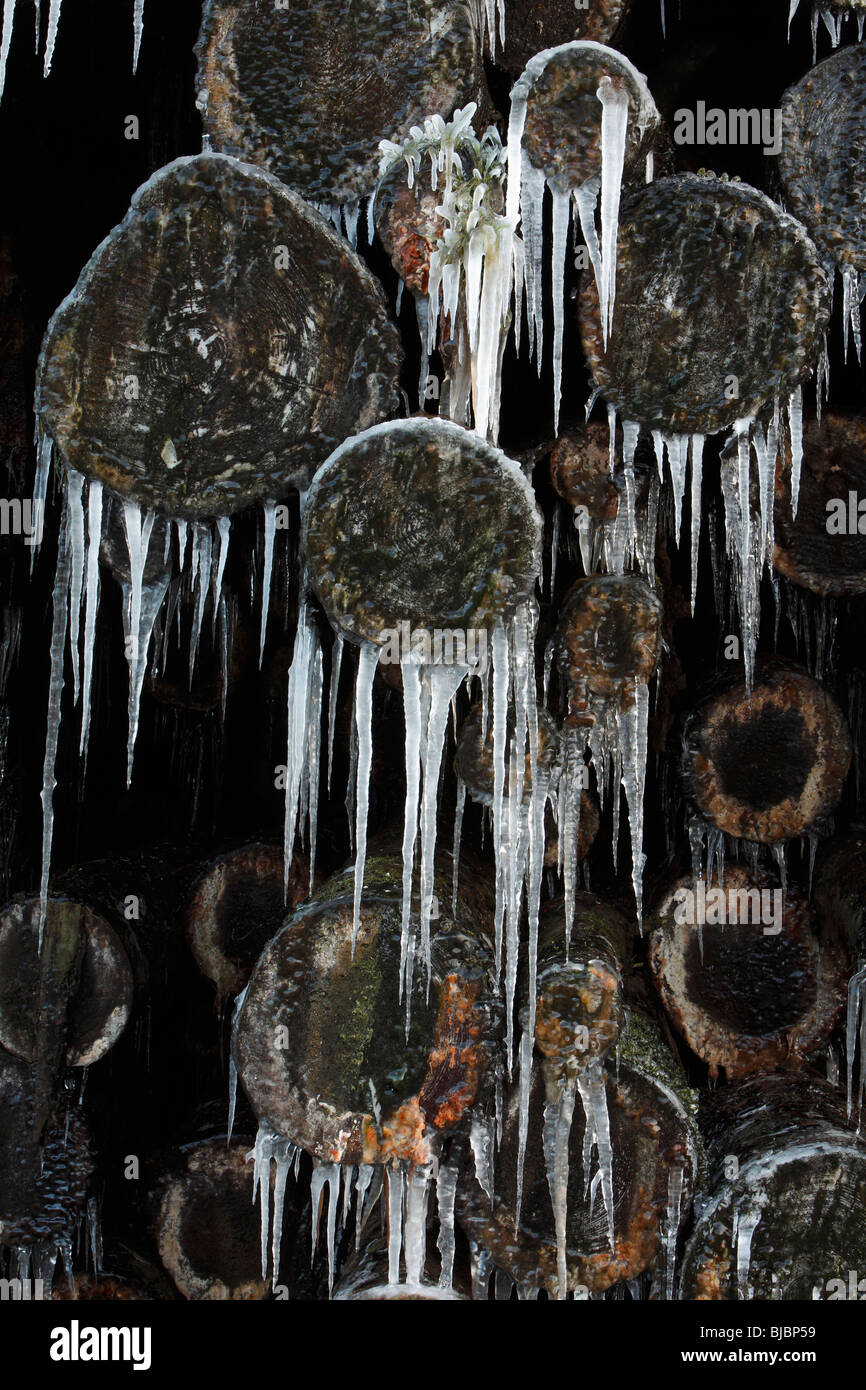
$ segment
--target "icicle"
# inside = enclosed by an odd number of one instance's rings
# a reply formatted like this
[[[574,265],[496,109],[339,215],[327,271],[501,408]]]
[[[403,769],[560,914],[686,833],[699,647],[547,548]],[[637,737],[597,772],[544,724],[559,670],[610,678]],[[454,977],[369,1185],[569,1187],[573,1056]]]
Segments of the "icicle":
[[[386,1174],[388,1205],[388,1256],[389,1268],[388,1281],[390,1285],[400,1284],[400,1260],[403,1238],[402,1232],[403,1214],[403,1171],[395,1162],[388,1167]]]
[[[321,756],[321,728],[323,677],[323,661],[321,647],[316,643],[311,667],[305,784],[308,792],[308,842],[310,866],[309,871],[309,888],[312,895],[315,881],[319,787]]]
[[[231,1032],[231,1038],[229,1050],[229,1100],[227,1134],[227,1145],[230,1144],[235,1120],[237,1089],[237,1068],[234,1058],[232,1045],[240,1012],[247,995],[248,985],[235,998],[232,1011]]]
[[[552,188],[553,227],[552,248],[552,273],[554,328],[553,357],[554,391],[554,433],[558,435],[561,389],[563,350],[564,312],[564,296],[561,288],[564,284],[570,208],[570,192]]]
[[[313,697],[314,684],[321,686],[321,656],[315,624],[308,619],[305,579],[301,578],[301,597],[292,663],[289,674],[288,693],[287,761],[285,783],[284,848],[284,893],[287,900],[295,836],[298,830],[302,800],[302,787],[309,778],[311,762],[310,743],[318,746],[319,728],[312,729],[311,709],[316,702]],[[311,839],[315,833],[311,825]]]
[[[0,38],[0,98],[5,88],[6,70],[8,55],[10,50],[14,24],[15,0],[4,0],[2,31],[2,38]]]
[[[461,848],[462,827],[467,791],[466,786],[462,779],[458,777],[457,784],[452,857],[452,915],[456,917],[458,904],[459,869]]]
[[[37,467],[35,477],[31,513],[32,520],[36,527],[34,538],[36,542],[31,549],[31,575],[34,568],[36,555],[44,533],[44,522],[48,488],[52,462],[53,448],[51,437],[37,426]]]
[[[406,790],[402,855],[401,956],[399,993],[402,1000],[404,985],[407,986],[407,1011],[411,984],[406,974],[409,955],[409,929],[416,840],[417,842],[422,749],[421,678],[419,666],[409,655],[401,659],[405,728],[405,766]]]
[[[333,755],[334,735],[343,647],[343,640],[342,635],[338,633],[334,638],[331,655],[331,671],[329,695],[328,728],[327,790],[330,795]]]
[[[584,1071],[579,1071],[577,1077],[577,1088],[581,1098],[585,1116],[585,1156],[587,1151],[587,1136],[590,1145],[595,1144],[601,1178],[601,1189],[607,1217],[608,1238],[611,1252],[615,1249],[613,1173],[613,1155],[610,1135],[605,1078],[602,1063],[597,1059],[592,1059]]]
[[[787,29],[788,42],[790,43],[791,28],[793,20],[799,6],[800,0],[790,0],[790,4]]]
[[[430,703],[423,759],[424,776],[420,826],[421,836],[420,895],[421,899],[420,922],[420,943],[425,966],[427,991],[431,980],[430,931],[434,884],[434,861],[436,842],[438,784],[450,702],[466,675],[466,669],[458,666],[433,665],[426,670],[426,677],[430,691]]]
[[[668,1171],[668,1194],[666,1223],[664,1235],[665,1285],[665,1297],[670,1302],[674,1297],[674,1281],[676,1265],[676,1249],[680,1222],[684,1181],[684,1173],[681,1165],[675,1164]]]
[[[849,331],[853,335],[858,359],[860,362],[862,354],[860,314],[860,292],[858,272],[852,265],[846,265],[841,268],[843,283],[843,337],[844,343],[843,360],[847,362],[848,342]]]
[[[50,73],[60,17],[62,0],[50,0],[49,14],[44,56],[43,76],[47,78]]]
[[[789,423],[791,443],[791,492],[792,516],[796,518],[798,503],[803,450],[803,412],[802,387],[798,387],[789,398]]]
[[[194,669],[197,657],[205,607],[208,593],[212,580],[211,568],[212,564],[212,538],[209,526],[196,524],[193,533],[194,574],[193,587],[198,589],[193,619],[189,656],[189,682],[192,687]]]
[[[661,20],[662,35],[664,40],[666,38],[666,13],[665,0],[660,0]],[[798,3],[798,0],[793,0],[794,4]]]
[[[866,967],[861,967],[849,980],[847,999],[846,1032],[847,1102],[847,1117],[851,1120],[853,1107],[853,1085],[854,1069],[857,1052],[858,1025],[864,1013],[864,990],[866,990]],[[863,1057],[860,1057],[860,1078],[858,1108],[858,1117],[862,1104],[862,1099],[866,1083],[866,1066]]]
[[[702,466],[704,443],[704,436],[700,434],[693,434],[690,441],[691,478],[690,522],[691,530],[691,612],[694,617],[698,577],[700,539],[702,512]]]
[[[124,596],[124,629],[129,670],[129,728],[127,748],[127,787],[131,784],[134,753],[139,721],[140,699],[144,681],[149,643],[157,613],[163,601],[170,576],[163,574],[147,587],[143,583],[149,545],[155,517],[152,511],[143,520],[137,503],[125,501],[122,506],[127,541],[130,581],[122,585]]]
[[[261,669],[265,643],[272,577],[276,516],[276,502],[267,500],[264,504],[264,557],[262,587],[259,663]]]
[[[601,184],[601,240],[602,282],[600,288],[600,306],[604,348],[612,331],[616,288],[616,274],[619,210],[629,111],[629,96],[626,88],[615,84],[610,77],[604,77],[598,89],[597,96],[602,105],[601,144],[602,167]]]
[[[227,559],[230,539],[230,517],[219,517],[216,522],[219,545],[216,567],[214,571],[213,588],[213,603],[214,613],[216,613],[220,600],[224,572]]]
[[[642,877],[645,858],[643,851],[643,806],[647,748],[649,693],[646,683],[635,678],[634,704],[624,711],[616,710],[622,765],[622,782],[628,806],[632,851],[632,879],[638,923],[642,923]],[[614,794],[618,801],[618,788]]]
[[[404,1247],[407,1285],[418,1287],[421,1282],[426,1252],[426,1219],[430,1180],[430,1169],[418,1167],[407,1177],[405,1196]]]
[[[472,1119],[470,1130],[470,1143],[474,1159],[475,1173],[478,1183],[491,1203],[493,1199],[493,1136],[489,1121],[476,1115]]]
[[[510,681],[508,642],[504,627],[499,621],[494,629],[492,640],[493,668],[493,752],[494,774],[493,809],[493,847],[497,878],[495,926],[495,974],[498,983],[501,966],[503,912],[501,858],[502,836],[502,812],[505,775],[505,764],[507,721],[507,704]]]
[[[144,0],[134,0],[134,41],[133,64],[133,74],[137,73],[137,68],[143,32],[143,22]]]
[[[68,511],[64,505],[60,529],[53,601],[53,621],[50,651],[51,668],[50,675],[42,790],[42,864],[40,888],[39,947],[41,951],[47,905],[54,818],[53,796],[56,785],[55,766],[61,719],[62,694],[64,686],[64,655],[67,625],[67,610],[70,563],[68,536]]]
[[[375,644],[367,642],[360,648],[355,691],[355,724],[358,742],[358,757],[355,798],[355,854],[352,950],[353,957],[359,924],[366,852],[369,783],[372,755],[372,688],[381,649]]]
[[[735,1215],[733,1237],[735,1252],[737,1277],[738,1297],[747,1300],[752,1296],[748,1282],[751,1258],[751,1249],[754,1233],[761,1219],[762,1212],[758,1210],[748,1212],[745,1216],[738,1212]]]
[[[69,642],[73,679],[73,701],[77,703],[80,691],[80,674],[79,632],[85,557],[85,525],[82,499],[84,476],[70,468],[67,472],[68,535],[71,565],[69,599]]]
[[[99,599],[99,562],[103,509],[103,486],[100,480],[94,479],[89,482],[88,502],[87,549],[85,576],[85,612],[80,753],[86,760],[90,717],[92,672],[95,640],[95,630]]]
[[[566,1300],[568,1289],[567,1266],[567,1205],[569,1170],[569,1146],[578,1077],[575,1075],[562,1084],[557,1101],[545,1105],[543,1120],[543,1145],[549,1191],[553,1210],[557,1249],[557,1300]]]
[[[437,1244],[440,1254],[440,1268],[439,1287],[450,1291],[452,1287],[455,1246],[454,1210],[458,1173],[456,1167],[440,1163],[436,1178],[437,1211],[439,1226]]]

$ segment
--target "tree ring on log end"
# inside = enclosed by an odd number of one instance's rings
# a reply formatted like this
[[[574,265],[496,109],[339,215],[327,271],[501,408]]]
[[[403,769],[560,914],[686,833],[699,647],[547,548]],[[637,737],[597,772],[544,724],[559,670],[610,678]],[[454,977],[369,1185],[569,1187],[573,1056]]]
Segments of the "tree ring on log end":
[[[496,64],[512,74],[520,73],[532,57],[545,49],[579,40],[607,44],[620,26],[628,7],[629,0],[595,0],[585,9],[576,8],[573,0],[505,0],[505,47],[499,50],[497,41]]]
[[[66,1061],[69,1066],[87,1067],[107,1053],[124,1030],[132,1009],[133,983],[128,957],[115,931],[102,917],[83,906],[80,921],[81,956],[76,986],[71,996],[66,1017],[67,1033]],[[12,900],[0,913],[0,1045],[17,1057],[32,1060],[36,1056],[40,975],[39,934],[40,898],[21,896]],[[49,898],[48,913],[67,898]]]
[[[353,900],[351,870],[330,881],[309,905],[296,912],[263,953],[254,970],[235,1029],[234,1048],[239,1074],[256,1115],[314,1156],[327,1162],[384,1164],[394,1160],[423,1165],[436,1156],[441,1137],[455,1127],[474,1103],[484,1079],[495,1011],[486,990],[491,955],[483,936],[469,935],[445,912],[433,924],[429,999],[422,965],[415,965],[408,1039],[404,1004],[398,998],[401,952],[401,862],[368,860],[354,957],[352,953]],[[440,911],[448,891],[443,882],[436,887]]]
[[[654,982],[671,1022],[693,1052],[716,1072],[721,1067],[729,1078],[800,1065],[829,1037],[845,1003],[846,955],[834,943],[819,939],[816,915],[803,895],[790,886],[783,891],[765,874],[755,874],[739,864],[727,864],[722,887],[714,880],[707,884],[703,914],[696,895],[700,892],[691,878],[684,877],[669,891],[653,914],[649,959]]]
[[[621,698],[636,679],[648,682],[656,671],[661,651],[661,629],[662,605],[657,595],[642,578],[630,575],[600,575],[577,581],[564,599],[555,637],[558,662],[570,689],[587,689],[590,694],[604,700]]]
[[[624,198],[619,224],[616,294],[612,334],[605,352],[594,276],[585,276],[580,299],[580,321],[584,347],[598,388],[624,419],[674,434],[713,434],[757,413],[762,404],[788,396],[807,376],[816,359],[830,314],[830,286],[814,247],[801,225],[756,189],[733,182],[688,175],[658,180]]]
[[[275,11],[273,0],[208,0],[195,52],[198,60],[198,108],[214,147],[260,165],[312,201],[338,206],[373,193],[378,178],[379,140],[405,134],[435,111],[447,119],[454,109],[479,98],[485,86],[480,47],[471,7],[460,0],[421,0],[409,7],[401,0],[314,0]]]
[[[803,671],[770,662],[758,674],[750,699],[739,683],[711,697],[693,714],[685,734],[685,770],[696,804],[717,828],[737,838],[773,844],[800,835],[834,808],[840,799],[851,761],[853,744],[844,718],[831,693]]]
[[[125,219],[98,248],[50,322],[41,350],[35,408],[67,464],[127,497],[180,517],[219,516],[307,484],[315,468],[346,436],[390,414],[397,402],[396,382],[401,356],[397,334],[387,315],[381,289],[347,244],[306,204],[268,174],[224,155],[206,154],[176,160],[136,191]]]
[[[541,524],[532,489],[517,464],[467,430],[448,422],[416,419],[377,426],[343,444],[319,470],[311,485],[304,511],[303,539],[311,584],[334,626],[352,641],[385,644],[402,623],[427,631],[488,632],[498,620],[507,620],[532,593],[540,564]]]
[[[855,505],[854,528],[850,524],[850,492],[856,492],[858,499],[866,498],[866,419],[837,412],[825,412],[820,423],[811,419],[804,428],[803,461],[796,519],[792,514],[790,468],[777,468],[775,487],[774,538],[774,568],[796,584],[818,594],[836,596],[866,593],[866,522]],[[845,522],[831,532],[828,528],[832,513],[838,523],[840,510]]]
[[[866,270],[866,211],[861,192],[866,179],[866,50],[856,43],[831,54],[786,91],[782,99],[782,140],[778,168],[793,211],[809,230],[819,248],[837,264]]]
[[[568,191],[602,175],[601,142],[602,105],[597,93],[601,82],[607,77],[628,93],[629,109],[625,151],[626,168],[634,168],[650,147],[662,121],[643,75],[621,53],[595,42],[573,42],[535,54],[516,86],[514,96],[526,92],[526,114],[521,145],[534,168],[542,172],[552,187]]]

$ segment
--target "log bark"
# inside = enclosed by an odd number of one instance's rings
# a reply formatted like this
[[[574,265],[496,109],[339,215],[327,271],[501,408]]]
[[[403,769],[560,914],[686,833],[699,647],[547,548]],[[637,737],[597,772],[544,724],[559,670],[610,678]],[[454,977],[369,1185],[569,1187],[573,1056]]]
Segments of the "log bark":
[[[543,50],[578,40],[608,44],[620,28],[628,10],[629,0],[596,0],[584,10],[576,9],[572,0],[505,0],[505,46],[501,47],[497,38],[495,63],[514,76],[519,74],[531,57]]]
[[[220,515],[306,485],[315,468],[346,435],[372,424],[394,409],[401,351],[378,285],[346,244],[308,206],[269,175],[226,156],[208,153],[176,160],[136,191],[125,219],[96,251],[75,288],[54,314],[44,340],[37,381],[36,410],[67,463],[124,495],[174,515],[192,517]]]
[[[296,912],[266,948],[254,970],[235,1029],[233,1049],[242,1082],[257,1116],[314,1156],[328,1162],[383,1164],[397,1159],[425,1165],[435,1155],[442,1136],[457,1126],[482,1090],[498,1022],[488,990],[490,912],[488,892],[473,881],[461,892],[456,920],[441,909],[450,899],[450,880],[435,878],[435,890],[440,914],[432,929],[430,991],[427,997],[423,968],[415,966],[408,1037],[405,1009],[398,996],[400,965],[402,867],[399,858],[378,857],[368,848],[360,922],[352,954],[353,886],[351,871],[335,876],[317,892],[310,904]]]
[[[669,1174],[673,1168],[682,1171],[681,1211],[686,1212],[694,1189],[699,1159],[695,1096],[652,1022],[634,1010],[626,1033],[620,1037],[619,1069],[609,1062],[604,1073],[613,1157],[615,1247],[612,1255],[607,1241],[607,1219],[599,1192],[591,1209],[583,1174],[584,1119],[579,1102],[575,1108],[570,1137],[567,1218],[567,1277],[569,1290],[598,1293],[649,1268],[658,1258],[668,1210]],[[475,1177],[473,1163],[468,1159],[457,1190],[458,1217],[468,1237],[487,1250],[495,1265],[526,1289],[546,1288],[552,1296],[558,1286],[556,1236],[542,1143],[543,1113],[547,1102],[543,1066],[536,1060],[532,1078],[521,1218],[515,1231],[518,1130],[518,1087],[506,1094],[503,1135],[498,1154],[494,1196],[491,1203]]]
[[[624,198],[619,222],[616,295],[612,336],[605,351],[594,276],[585,274],[580,300],[580,319],[584,348],[597,386],[623,418],[673,434],[710,434],[729,427],[804,381],[815,362],[830,313],[830,287],[815,249],[798,222],[775,206],[764,194],[739,183],[688,175],[659,179]],[[730,397],[731,375],[737,378],[737,396]]]
[[[805,833],[835,808],[841,796],[851,760],[852,746],[847,724],[831,693],[800,669],[777,661],[767,661],[758,670],[750,701],[741,682],[732,682],[699,706],[686,725],[684,762],[687,784],[701,812],[721,831],[738,838],[775,844]]]
[[[597,94],[601,83],[606,79],[629,96],[629,118],[626,137],[624,177],[644,172],[646,157],[659,138],[661,119],[645,81],[625,56],[613,49],[600,47],[593,43],[572,42],[555,49],[542,65],[537,58],[518,81],[518,88],[529,87],[522,146],[533,167],[543,173],[551,186],[567,191],[579,187],[591,179],[602,177],[601,147],[602,105]]]
[[[720,897],[718,880],[696,886],[690,878],[683,878],[665,892],[651,920],[649,964],[655,986],[675,1030],[710,1069],[710,1075],[737,1078],[780,1067],[798,1069],[828,1039],[844,1007],[848,971],[845,951],[819,928],[817,917],[804,894],[789,885],[783,893],[767,874],[752,872],[738,864],[727,864]]]
[[[804,1072],[796,1076],[761,1076],[716,1093],[706,1107],[709,1180],[683,1257],[680,1297],[691,1300],[726,1300],[749,1299],[806,1300],[840,1297],[830,1281],[842,1279],[847,1294],[850,1270],[864,1269],[866,1250],[863,1223],[851,1218],[866,1202],[866,1148],[845,1122],[838,1092],[819,1077]]]
[[[185,1171],[167,1182],[161,1197],[155,1232],[160,1258],[181,1294],[190,1301],[207,1300],[245,1301],[266,1299],[269,1295],[270,1281],[262,1276],[259,1211],[252,1203],[252,1166],[245,1161],[252,1144],[237,1139],[227,1146],[224,1138],[189,1147],[185,1152]],[[298,1221],[293,1178],[287,1188],[284,1219],[288,1245]]]
[[[823,595],[840,596],[866,593],[866,520],[863,535],[859,530],[858,500],[866,496],[866,419],[832,410],[823,414],[821,423],[810,419],[804,427],[803,459],[796,519],[792,513],[790,468],[776,469],[774,529],[774,568],[797,585]],[[846,528],[829,530],[833,518],[827,504],[842,502]],[[853,531],[850,526],[850,492],[855,492]]]
[[[282,848],[255,842],[220,855],[205,866],[193,886],[184,915],[191,950],[202,973],[214,983],[217,994],[216,1006],[219,1010],[228,996],[238,994],[245,987],[257,958],[289,914],[305,899],[309,891],[309,863],[301,856],[295,856],[290,867],[288,900],[284,898],[284,861]]]
[[[379,140],[408,135],[410,128],[436,112],[447,119],[455,108],[480,99],[484,84],[479,38],[470,5],[454,0],[425,0],[408,10],[397,0],[357,0],[349,10],[337,0],[296,4],[283,13],[275,12],[271,0],[209,0],[196,49],[198,64],[198,107],[214,147],[260,165],[308,199],[332,205],[346,204],[373,193],[378,175]]]
[[[317,474],[306,501],[303,535],[310,581],[333,625],[353,641],[385,644],[404,622],[433,638],[435,631],[463,631],[467,642],[509,616],[531,595],[540,564],[540,522],[531,489],[515,463],[468,431],[443,421],[415,419],[378,427],[346,443]]]
[[[778,167],[792,211],[802,221],[825,256],[837,264],[866,270],[866,213],[856,192],[866,178],[866,52],[856,43],[832,53],[784,93],[782,100],[782,136]]]

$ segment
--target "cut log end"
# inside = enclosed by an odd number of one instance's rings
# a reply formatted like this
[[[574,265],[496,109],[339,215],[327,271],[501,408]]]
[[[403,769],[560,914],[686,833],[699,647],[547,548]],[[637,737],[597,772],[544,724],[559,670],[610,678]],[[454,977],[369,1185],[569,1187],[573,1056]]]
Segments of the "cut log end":
[[[661,601],[645,581],[636,576],[593,576],[574,585],[564,600],[555,639],[559,665],[570,690],[586,692],[601,699],[632,703],[634,681],[649,681],[657,667],[661,650]]]
[[[811,419],[804,427],[803,459],[796,519],[793,515],[790,467],[776,469],[774,527],[774,568],[799,586],[821,595],[840,596],[866,593],[866,519],[859,514],[859,500],[866,496],[866,419],[833,411],[824,413],[821,423]]]

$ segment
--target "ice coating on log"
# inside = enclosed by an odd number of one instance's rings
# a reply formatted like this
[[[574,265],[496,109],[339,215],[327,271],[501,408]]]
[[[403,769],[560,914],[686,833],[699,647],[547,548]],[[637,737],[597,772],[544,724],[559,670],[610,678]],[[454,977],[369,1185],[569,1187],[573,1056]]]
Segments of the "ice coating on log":
[[[305,486],[314,468],[348,433],[373,423],[396,407],[400,349],[379,286],[350,249],[297,197],[268,174],[224,155],[207,153],[175,160],[135,192],[127,216],[94,253],[73,290],[54,314],[44,338],[37,377],[36,412],[70,466],[129,498],[182,518],[222,515]]]

